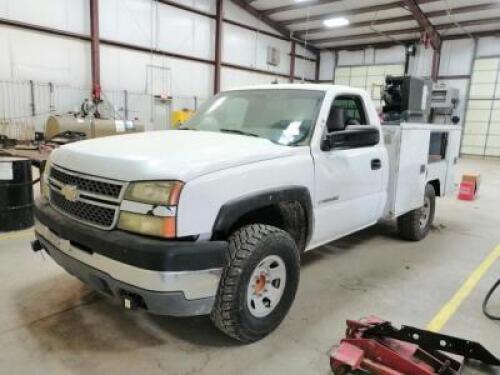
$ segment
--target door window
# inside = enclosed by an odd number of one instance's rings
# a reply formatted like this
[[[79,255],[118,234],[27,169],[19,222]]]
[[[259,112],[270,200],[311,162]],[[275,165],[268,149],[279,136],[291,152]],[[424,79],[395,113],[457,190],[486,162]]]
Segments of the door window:
[[[342,95],[335,98],[331,108],[327,123],[328,132],[339,131],[345,130],[346,126],[351,125],[367,125],[366,116],[361,98],[357,96],[346,95]]]
[[[428,161],[430,163],[446,159],[446,153],[448,142],[448,132],[431,132],[430,136],[429,153]]]

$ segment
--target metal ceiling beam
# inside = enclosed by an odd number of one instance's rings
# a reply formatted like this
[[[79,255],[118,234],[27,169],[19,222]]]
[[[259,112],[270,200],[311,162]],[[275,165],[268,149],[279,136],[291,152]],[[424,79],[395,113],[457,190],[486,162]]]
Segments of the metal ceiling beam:
[[[348,45],[336,45],[324,47],[320,48],[321,51],[327,51],[350,50],[348,51],[361,50],[367,48],[389,48],[398,45],[407,45],[418,42],[419,40],[415,38],[406,38],[391,41],[365,42],[359,44],[355,44],[351,43]],[[442,36],[442,41],[449,40],[468,39],[472,37],[474,38],[491,37],[496,37],[500,38],[500,29],[494,29],[485,31],[447,35]],[[345,41],[346,39],[342,40]]]
[[[248,30],[272,37],[272,38],[276,38],[281,40],[288,41],[291,39],[282,35],[277,32],[271,32],[261,29],[257,27],[253,27],[243,23],[232,20],[225,18],[224,19],[224,23],[230,24]]]
[[[408,9],[413,15],[415,19],[421,28],[422,33],[424,33],[430,38],[430,42],[434,50],[439,50],[441,45],[441,38],[439,33],[431,22],[427,16],[421,9],[415,0],[403,0],[403,1]]]
[[[403,22],[413,21],[414,17],[410,15],[406,16],[402,16],[385,19],[374,20],[357,22],[352,23],[339,29],[333,29],[325,26],[325,27],[310,29],[306,31],[301,31],[293,34],[299,37],[307,36],[309,41],[314,42],[314,34],[326,32],[333,32],[339,30],[351,29],[381,25]]]
[[[344,1],[342,0],[311,0],[297,3],[290,5],[281,6],[273,8],[262,10],[261,11],[263,14],[270,15],[277,13],[302,9],[306,9],[310,7],[324,5]]]
[[[376,32],[367,33],[350,35],[346,35],[334,37],[327,37],[313,40],[315,44],[321,44],[331,42],[335,42],[357,40],[368,39],[377,37],[390,36],[395,36],[404,34],[419,33],[421,30],[419,26],[415,28],[411,28],[391,30],[378,33]]]
[[[187,11],[193,13],[194,13],[215,19],[215,15],[212,13],[201,10],[196,8],[192,6],[183,5],[182,3],[171,0],[155,0],[159,3],[170,6]]]
[[[394,36],[420,32],[422,28],[418,27],[419,28],[412,28],[392,30],[376,33],[378,32],[358,34],[353,35],[323,38],[319,39],[316,39],[312,42],[319,44],[331,42],[339,42],[344,41],[368,39],[377,37],[390,36]],[[460,22],[459,25],[463,27],[484,25],[500,23],[500,19],[497,17],[492,17],[492,18],[464,21]],[[455,28],[459,28],[456,23],[447,23],[434,26],[436,32],[439,30],[447,30]]]
[[[282,78],[289,79],[289,75],[277,72],[260,69],[253,68],[249,68],[249,67],[236,64],[228,63],[223,63],[223,67],[233,69],[255,73],[256,73],[268,76],[280,77]],[[309,79],[305,79],[305,82],[314,82],[314,80]],[[297,80],[302,80],[302,77],[299,77],[295,76],[294,78]]]
[[[314,46],[306,44],[307,42],[298,38],[291,38],[291,31],[281,24],[273,20],[256,9],[249,5],[248,0],[230,0],[234,3],[242,8],[255,17],[259,19],[266,24],[276,30],[283,35],[289,40],[294,40],[305,48],[309,50],[316,54],[317,50]]]
[[[500,29],[496,29],[492,30],[489,30],[477,32],[465,33],[458,34],[448,35],[442,37],[442,40],[454,40],[468,38],[472,37],[474,38],[489,37],[493,37],[500,38]]]
[[[206,17],[210,18],[215,20],[216,14],[195,8],[191,6],[184,5],[176,1],[170,0],[154,0],[161,4],[169,6]],[[243,23],[233,20],[224,18],[222,22],[230,24],[266,35],[276,38],[288,41],[290,40],[288,32],[286,37],[282,35],[278,32],[271,32],[261,29],[257,27],[253,27]],[[249,3],[256,0],[248,1]]]
[[[158,49],[152,49],[149,47],[136,45],[124,42],[114,40],[99,38],[100,45],[124,49],[127,50],[162,56],[210,65],[216,65],[214,60],[176,53]],[[82,34],[28,23],[5,19],[0,17],[0,26],[4,26],[24,30],[41,33],[48,35],[61,37],[90,43],[91,39],[90,35]],[[264,70],[223,62],[220,64],[224,67],[246,71],[269,76],[278,76],[284,78],[289,78],[289,75],[272,71]],[[305,80],[309,82],[313,81],[309,79]],[[294,77],[297,79],[300,77]]]
[[[455,28],[463,27],[476,26],[480,26],[484,25],[495,24],[495,23],[500,24],[500,18],[498,17],[493,17],[489,18],[477,19],[474,20],[462,21],[458,23],[450,23],[435,25],[436,30],[447,30]]]
[[[351,43],[347,45],[337,45],[325,47],[321,48],[321,51],[340,51],[338,50],[355,51],[362,50],[368,48],[372,48],[381,49],[390,48],[398,45],[403,46],[407,46],[418,41],[413,38],[411,39],[403,39],[396,41],[388,41],[370,42],[368,43],[364,42],[357,44]]]
[[[404,8],[405,4],[403,1],[394,1],[394,2],[358,8],[342,11],[331,12],[329,13],[316,15],[308,17],[300,17],[284,20],[280,20],[279,24],[286,26],[310,22],[319,21],[323,21],[330,18],[334,17],[356,15],[400,8]],[[418,3],[421,4],[436,2],[442,0],[419,0]]]
[[[461,7],[453,8],[449,10],[445,9],[436,11],[426,12],[427,18],[432,18],[441,17],[449,15],[454,15],[470,13],[480,11],[500,9],[500,2],[472,5]],[[415,18],[411,15],[402,16],[382,19],[357,22],[352,23],[342,29],[349,29],[389,24],[394,23],[411,21]],[[303,37],[306,33],[308,36],[308,40],[313,41],[313,35],[319,33],[330,31],[334,31],[332,29],[325,26],[325,27],[316,28],[294,33],[299,37]]]
[[[251,2],[247,0],[232,0],[232,2],[239,6],[255,17],[259,19],[266,24],[271,27],[278,31],[283,35],[289,38],[290,36],[290,31],[282,25],[271,19],[250,5]]]
[[[17,28],[19,29],[43,33],[49,35],[53,35],[77,40],[86,41],[90,41],[91,39],[89,35],[77,33],[69,31],[57,29],[52,28],[19,21],[11,20],[0,17],[0,25],[5,26]]]

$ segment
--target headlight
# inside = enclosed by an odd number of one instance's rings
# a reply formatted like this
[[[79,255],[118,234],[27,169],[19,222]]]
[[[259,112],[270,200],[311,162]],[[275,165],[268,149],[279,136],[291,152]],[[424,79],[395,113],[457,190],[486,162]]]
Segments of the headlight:
[[[124,199],[134,201],[158,205],[176,205],[178,202],[180,191],[182,188],[182,183],[177,181],[151,181],[149,182],[139,182],[130,184],[125,194]]]
[[[183,183],[178,181],[150,181],[131,183],[128,187],[124,196],[124,200],[138,202],[144,205],[152,205],[147,209],[147,213],[131,212],[125,209],[121,211],[118,223],[118,228],[129,231],[148,235],[169,238],[176,238],[176,217],[177,207]]]

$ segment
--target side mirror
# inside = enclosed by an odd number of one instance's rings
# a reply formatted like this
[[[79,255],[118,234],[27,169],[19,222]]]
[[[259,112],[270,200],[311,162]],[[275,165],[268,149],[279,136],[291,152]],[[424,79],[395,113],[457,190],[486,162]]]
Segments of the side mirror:
[[[380,130],[376,127],[363,125],[359,126],[348,126],[344,131],[336,131],[326,134],[326,135],[321,144],[321,149],[324,151],[328,151],[334,149],[342,149],[366,147],[373,146],[379,143],[380,139]]]

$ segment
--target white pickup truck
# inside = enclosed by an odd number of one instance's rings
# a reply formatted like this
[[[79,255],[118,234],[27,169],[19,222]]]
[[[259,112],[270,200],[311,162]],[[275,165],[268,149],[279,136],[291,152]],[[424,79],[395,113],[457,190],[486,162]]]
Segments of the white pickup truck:
[[[116,136],[80,142],[61,147],[52,153],[42,179],[42,194],[36,203],[36,240],[32,242],[33,251],[44,250],[63,268],[102,293],[119,298],[127,309],[143,309],[154,314],[185,316],[208,314],[219,329],[241,342],[256,341],[276,329],[291,307],[299,282],[300,258],[302,253],[386,219],[397,218],[400,235],[407,240],[419,240],[425,237],[433,220],[436,196],[444,196],[453,184],[454,165],[457,159],[460,131],[458,126],[418,124],[381,125],[374,105],[365,91],[336,85],[287,85],[260,86],[223,92],[208,100],[182,129]]]

